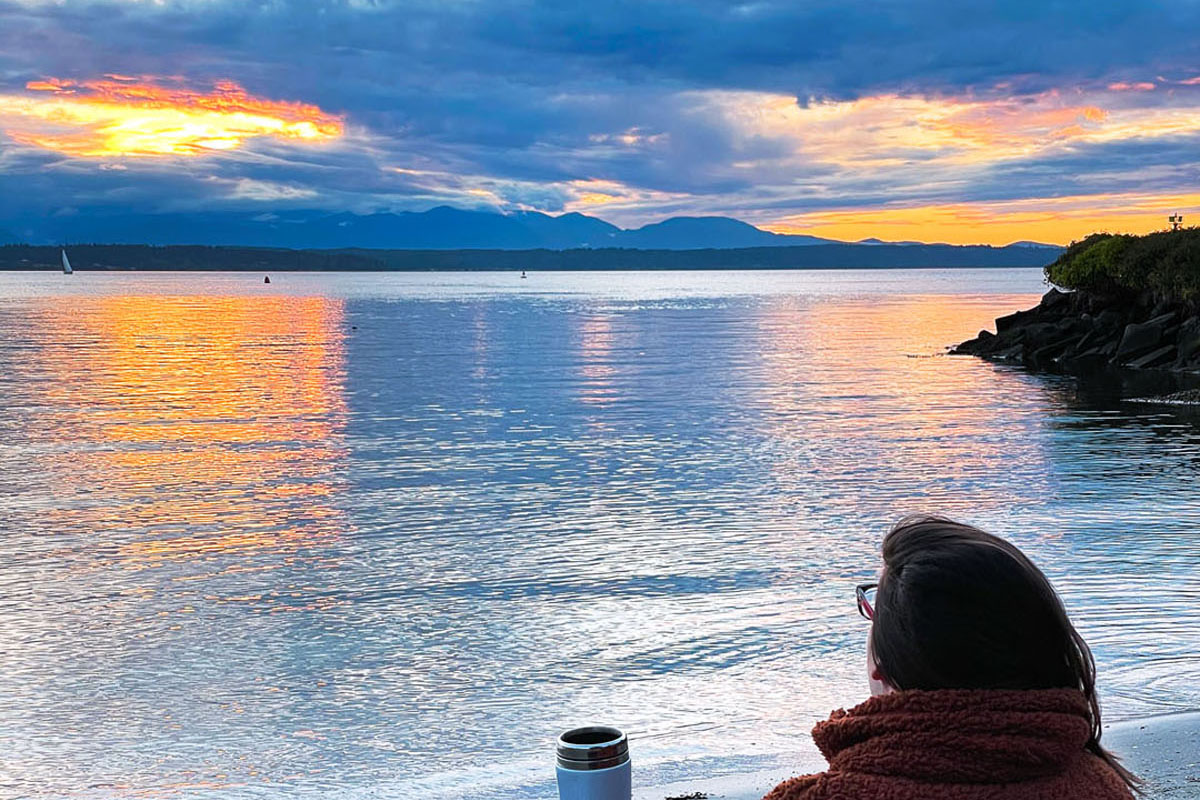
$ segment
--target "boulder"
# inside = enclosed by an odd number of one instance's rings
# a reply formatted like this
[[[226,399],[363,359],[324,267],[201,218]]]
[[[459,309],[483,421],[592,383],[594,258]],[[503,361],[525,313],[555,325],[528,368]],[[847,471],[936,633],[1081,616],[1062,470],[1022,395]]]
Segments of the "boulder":
[[[974,355],[986,352],[995,345],[997,338],[994,334],[986,330],[981,330],[976,338],[962,343],[955,347],[951,348],[950,354],[963,354]]]
[[[1163,337],[1163,330],[1162,326],[1153,322],[1140,323],[1132,323],[1127,325],[1115,353],[1115,360],[1120,363],[1126,363],[1158,347]]]
[[[1173,311],[1170,311],[1162,314],[1152,316],[1145,324],[1156,324],[1164,328],[1169,327],[1177,319],[1177,313]]]
[[[1052,288],[1044,294],[1039,304],[1040,307],[1045,310],[1054,309],[1060,309],[1065,311],[1069,303],[1071,295],[1056,288]]]
[[[1068,338],[1062,339],[1043,346],[1039,348],[1031,353],[1028,360],[1032,363],[1037,364],[1046,364],[1057,361],[1077,342],[1073,336]]]
[[[1154,367],[1162,365],[1174,360],[1176,355],[1176,349],[1174,345],[1166,345],[1130,362],[1128,366],[1137,369],[1141,369]]]
[[[1023,323],[1032,320],[1036,315],[1036,309],[1020,311],[996,319],[995,322],[997,333],[999,334],[1014,328]]]
[[[1024,342],[1031,347],[1037,348],[1056,340],[1061,337],[1062,332],[1055,323],[1038,322],[1024,326],[1021,330]]]
[[[1114,310],[1110,309],[1102,312],[1094,318],[1095,325],[1099,328],[1114,330],[1118,329],[1124,321],[1124,315]]]
[[[1089,349],[1095,348],[1104,338],[1103,334],[1095,330],[1086,333],[1075,345],[1070,352],[1074,354],[1081,354]]]
[[[1200,353],[1200,317],[1193,316],[1184,322],[1180,327],[1177,338],[1178,358],[1181,365],[1190,362],[1194,356]]]
[[[1087,330],[1086,324],[1076,318],[1070,317],[1063,317],[1054,323],[1056,330],[1062,333]]]

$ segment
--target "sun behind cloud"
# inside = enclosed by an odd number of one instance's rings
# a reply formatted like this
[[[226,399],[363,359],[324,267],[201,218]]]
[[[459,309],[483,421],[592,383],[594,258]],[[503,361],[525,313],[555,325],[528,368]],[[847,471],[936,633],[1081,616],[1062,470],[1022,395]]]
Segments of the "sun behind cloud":
[[[101,79],[78,82],[51,78],[27,83],[25,93],[0,95],[0,123],[10,140],[80,158],[195,156],[238,149],[252,138],[268,138],[310,143],[334,140],[344,135],[343,119],[312,104],[256,98],[234,81],[217,81],[207,92],[187,87],[179,80],[106,75]]]

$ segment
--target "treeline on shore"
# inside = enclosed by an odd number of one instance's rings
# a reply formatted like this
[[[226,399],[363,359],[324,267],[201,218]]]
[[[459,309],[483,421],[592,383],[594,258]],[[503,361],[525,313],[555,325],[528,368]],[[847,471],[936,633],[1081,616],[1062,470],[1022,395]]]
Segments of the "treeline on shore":
[[[1070,245],[1057,259],[1045,268],[1046,277],[1052,283],[1060,287],[1112,298],[1129,297],[1149,292],[1156,299],[1195,305],[1200,302],[1200,228],[1187,228],[1182,230],[1162,231],[1142,236],[1096,233]]]
[[[1045,248],[935,245],[861,245],[849,244],[690,250],[582,249],[566,250],[299,250],[218,246],[79,245],[70,245],[67,253],[76,269],[170,271],[474,271],[693,270],[748,269],[1041,267],[1053,251]],[[61,261],[58,246],[5,245],[0,247],[0,270],[58,269]]]

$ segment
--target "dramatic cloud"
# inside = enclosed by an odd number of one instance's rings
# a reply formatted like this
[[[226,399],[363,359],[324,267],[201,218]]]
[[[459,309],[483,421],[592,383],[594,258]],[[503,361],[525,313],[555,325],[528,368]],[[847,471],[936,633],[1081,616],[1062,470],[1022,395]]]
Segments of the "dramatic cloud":
[[[90,212],[310,208],[359,212],[426,208],[440,203],[507,210],[583,211],[628,226],[676,214],[730,214],[767,226],[854,238],[881,235],[936,240],[1068,239],[1092,225],[1146,229],[1172,210],[1191,212],[1200,159],[1200,5],[1175,2],[1017,2],[956,5],[939,0],[755,2],[628,0],[589,5],[537,0],[297,0],[285,3],[232,0],[82,0],[72,3],[0,0],[0,227],[25,229],[70,207]]]
[[[240,148],[247,139],[261,136],[310,141],[338,138],[344,132],[341,120],[311,105],[267,100],[249,96],[243,88],[231,81],[219,81],[208,93],[177,86],[165,86],[153,80],[107,74],[104,79],[79,82],[54,79],[32,81],[25,85],[30,94],[0,95],[0,120],[5,120],[5,133],[14,141],[78,157],[193,155]]]

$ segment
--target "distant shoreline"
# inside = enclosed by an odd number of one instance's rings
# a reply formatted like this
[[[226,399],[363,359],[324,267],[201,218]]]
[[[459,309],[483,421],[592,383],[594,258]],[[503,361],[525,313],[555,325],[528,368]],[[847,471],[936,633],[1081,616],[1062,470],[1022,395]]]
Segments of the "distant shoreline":
[[[210,271],[255,272],[262,271],[395,272],[733,270],[948,268],[988,268],[1041,267],[1058,251],[1023,246],[887,245],[842,244],[684,250],[597,249],[551,250],[373,250],[369,249],[307,250],[222,246],[171,245],[167,246],[79,244],[67,247],[74,268],[81,271]],[[0,246],[0,271],[60,270],[59,246],[5,245]]]

